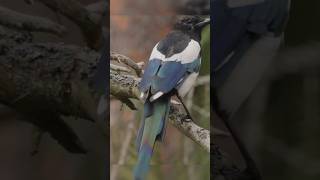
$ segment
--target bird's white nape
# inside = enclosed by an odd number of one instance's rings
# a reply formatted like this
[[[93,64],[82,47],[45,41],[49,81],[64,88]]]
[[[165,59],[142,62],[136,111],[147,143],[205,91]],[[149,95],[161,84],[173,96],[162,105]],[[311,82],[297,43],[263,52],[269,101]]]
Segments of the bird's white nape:
[[[153,49],[151,54],[149,60],[155,59],[159,59],[163,61],[177,61],[182,63],[183,64],[190,63],[197,59],[199,57],[201,48],[199,43],[196,41],[192,39],[191,40],[188,45],[182,52],[178,53],[166,58],[165,55],[160,52],[157,48],[157,47],[159,43],[157,43]]]

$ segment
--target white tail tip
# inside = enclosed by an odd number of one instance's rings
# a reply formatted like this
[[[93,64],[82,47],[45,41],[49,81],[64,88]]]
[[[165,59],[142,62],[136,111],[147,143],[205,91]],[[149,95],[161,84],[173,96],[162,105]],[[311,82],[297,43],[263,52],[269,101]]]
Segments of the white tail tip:
[[[162,96],[164,93],[160,91],[161,92],[158,92],[152,96],[151,95],[150,102],[152,102]]]
[[[141,93],[139,98],[142,99],[144,99],[145,95],[145,93],[143,92]]]

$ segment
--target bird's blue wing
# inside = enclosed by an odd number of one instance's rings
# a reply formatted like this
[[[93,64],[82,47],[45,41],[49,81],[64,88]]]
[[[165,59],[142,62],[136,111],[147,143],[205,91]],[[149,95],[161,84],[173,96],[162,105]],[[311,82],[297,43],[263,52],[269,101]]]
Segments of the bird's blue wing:
[[[145,92],[151,89],[151,94],[155,94],[155,93],[160,91],[164,93],[167,93],[174,89],[181,82],[183,82],[184,78],[190,73],[195,72],[199,72],[200,64],[200,58],[196,59],[191,63],[182,64],[181,62],[177,61],[163,61],[156,59],[150,60],[146,68],[139,87],[141,92]]]
[[[161,60],[159,59],[153,59],[149,61],[145,69],[144,68],[144,73],[142,77],[141,81],[139,85],[139,88],[141,92],[144,92],[148,91],[151,85],[152,80],[158,71],[161,65]]]
[[[158,59],[153,59],[151,60],[150,60],[145,70],[144,74],[140,83],[139,88],[141,92],[145,92],[151,89],[151,94],[153,94],[160,91],[164,93],[168,93],[170,91],[174,88],[175,88],[179,80],[182,79],[187,72],[187,67],[179,62],[173,61],[162,61]]]
[[[166,61],[168,62],[163,62],[156,75],[153,77],[151,87],[151,93],[153,94],[159,91],[166,93],[170,92],[173,88],[175,88],[180,80],[184,77],[187,72],[187,70],[185,66],[180,62],[170,61]]]

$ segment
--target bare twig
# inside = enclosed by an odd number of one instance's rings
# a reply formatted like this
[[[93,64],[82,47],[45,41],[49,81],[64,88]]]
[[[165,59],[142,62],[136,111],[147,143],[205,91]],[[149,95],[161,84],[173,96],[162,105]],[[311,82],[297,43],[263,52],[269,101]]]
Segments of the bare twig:
[[[130,141],[133,135],[133,131],[134,125],[133,123],[134,121],[135,120],[131,119],[129,124],[128,125],[127,131],[126,131],[127,133],[124,140],[122,145],[119,159],[118,164],[119,165],[124,165],[125,159],[127,155],[127,152],[129,148],[129,145],[131,141]],[[137,117],[133,115],[134,119],[135,118]]]
[[[139,77],[141,76],[142,72],[142,65],[143,67],[144,63],[135,63],[135,61],[134,61],[128,57],[117,53],[111,52],[110,59],[111,61],[115,61],[125,64],[134,70]]]
[[[61,35],[66,32],[66,31],[65,27],[45,18],[28,15],[17,12],[14,11],[0,6],[0,24],[10,27],[24,30],[33,31],[45,32],[52,33],[57,35]]]
[[[130,72],[130,70],[128,68],[116,65],[112,64],[110,64],[110,70],[118,71],[125,72]]]
[[[118,163],[112,167],[111,176],[110,180],[116,180],[119,170],[119,165],[124,165],[125,160],[127,156],[131,139],[132,139],[133,133],[134,123],[134,118],[136,118],[135,113],[133,113],[129,123],[127,127],[126,134],[121,147]]]

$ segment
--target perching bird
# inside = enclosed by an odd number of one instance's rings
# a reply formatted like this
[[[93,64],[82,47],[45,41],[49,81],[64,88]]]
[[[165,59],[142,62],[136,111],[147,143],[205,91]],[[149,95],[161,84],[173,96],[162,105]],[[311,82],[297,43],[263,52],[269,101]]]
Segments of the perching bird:
[[[156,44],[151,53],[148,64],[145,69],[139,88],[141,92],[141,99],[145,99],[144,108],[144,113],[138,134],[137,139],[138,162],[134,172],[134,176],[135,180],[142,180],[146,178],[155,142],[164,138],[166,122],[168,116],[170,105],[170,100],[172,96],[177,95],[182,103],[181,97],[185,96],[195,82],[199,72],[201,61],[201,47],[200,43],[201,37],[201,31],[203,27],[210,23],[210,18],[205,19],[197,16],[186,16],[178,21],[175,25],[173,31],[169,33],[166,37]]]
[[[211,10],[213,18],[213,34],[212,59],[213,63],[211,65],[213,81],[212,86],[214,93],[212,103],[213,110],[225,122],[227,127],[235,139],[240,150],[245,159],[248,166],[254,169],[254,164],[241,142],[230,126],[228,122],[233,115],[245,101],[262,78],[277,53],[283,38],[283,33],[289,14],[290,0],[213,0],[213,5]]]

